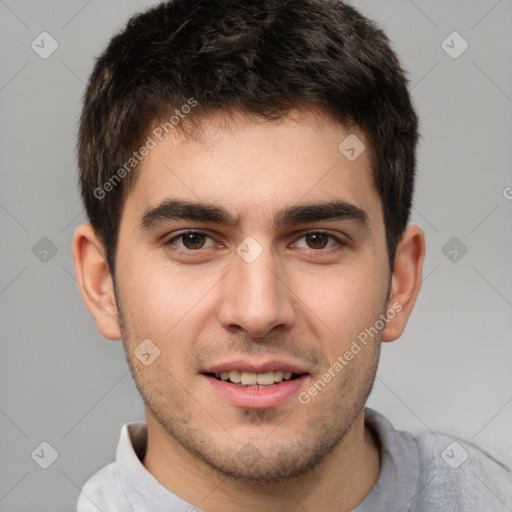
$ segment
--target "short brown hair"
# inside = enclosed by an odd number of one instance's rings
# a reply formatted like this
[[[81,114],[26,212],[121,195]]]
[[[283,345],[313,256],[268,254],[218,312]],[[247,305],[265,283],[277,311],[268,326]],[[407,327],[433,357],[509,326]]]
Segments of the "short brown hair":
[[[134,152],[141,147],[153,127],[189,105],[185,121],[170,127],[183,133],[210,113],[235,111],[275,121],[299,105],[309,104],[321,109],[331,119],[343,125],[354,122],[363,130],[370,145],[374,182],[382,202],[389,262],[392,269],[397,245],[409,219],[414,187],[418,125],[403,70],[385,35],[375,24],[341,1],[324,0],[173,0],[158,5],[130,19],[124,30],[113,38],[96,63],[85,93],[77,146],[81,193],[87,214],[93,227],[105,244],[110,271],[113,276],[119,226],[124,199],[134,182],[137,165]]]

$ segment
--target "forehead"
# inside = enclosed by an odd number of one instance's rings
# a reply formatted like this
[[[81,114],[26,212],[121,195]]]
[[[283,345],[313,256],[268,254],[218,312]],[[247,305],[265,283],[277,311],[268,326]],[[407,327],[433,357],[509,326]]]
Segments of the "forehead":
[[[140,214],[169,199],[178,199],[222,205],[243,222],[250,219],[269,222],[285,206],[316,203],[329,200],[341,200],[354,205],[368,212],[370,218],[380,213],[380,199],[374,187],[370,153],[364,134],[354,126],[342,127],[314,111],[295,110],[276,122],[247,116],[210,116],[202,121],[198,137],[186,138],[177,131],[162,138],[140,163],[136,182],[127,199],[127,207],[137,209]]]

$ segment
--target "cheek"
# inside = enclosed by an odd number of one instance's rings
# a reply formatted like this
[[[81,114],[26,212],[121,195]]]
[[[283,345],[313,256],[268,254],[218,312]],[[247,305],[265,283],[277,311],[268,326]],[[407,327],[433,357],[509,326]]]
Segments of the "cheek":
[[[175,363],[184,352],[191,349],[212,312],[210,304],[218,277],[210,275],[199,278],[198,274],[190,271],[185,272],[173,267],[149,263],[141,257],[139,263],[135,257],[133,263],[125,262],[119,269],[119,283],[120,299],[127,332],[130,338],[152,339],[161,350],[163,358],[172,357]],[[136,339],[132,339],[129,343],[136,343]]]
[[[311,281],[307,289],[307,305],[328,329],[324,328],[330,347],[326,347],[332,357],[336,357],[339,351],[343,350],[364,330],[374,325],[385,305],[387,288],[385,280],[378,272],[358,272],[352,268],[349,273],[342,272],[331,276],[328,280]]]

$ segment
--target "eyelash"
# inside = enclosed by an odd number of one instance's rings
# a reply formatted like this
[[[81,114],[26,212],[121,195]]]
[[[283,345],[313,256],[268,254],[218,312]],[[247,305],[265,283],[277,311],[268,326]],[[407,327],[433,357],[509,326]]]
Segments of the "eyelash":
[[[162,245],[172,252],[177,252],[187,256],[191,255],[194,253],[199,253],[204,249],[185,249],[175,246],[174,242],[179,239],[183,240],[183,237],[190,234],[197,234],[204,235],[209,238],[213,239],[214,238],[202,231],[198,230],[186,230],[174,235],[169,239],[163,241]],[[325,253],[332,252],[332,250],[338,250],[348,245],[347,243],[334,235],[328,232],[320,230],[314,230],[303,233],[297,240],[301,239],[308,235],[317,234],[325,235],[337,242],[336,245],[322,249],[313,249],[311,248],[308,250],[316,253]]]

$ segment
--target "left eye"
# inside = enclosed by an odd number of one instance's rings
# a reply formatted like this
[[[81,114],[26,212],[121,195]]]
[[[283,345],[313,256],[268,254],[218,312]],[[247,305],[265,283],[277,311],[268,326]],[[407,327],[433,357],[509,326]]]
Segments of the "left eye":
[[[298,239],[304,239],[309,246],[305,248],[319,250],[331,247],[337,244],[343,245],[342,241],[333,235],[323,232],[311,232],[303,235]],[[330,238],[334,243],[327,247]]]

